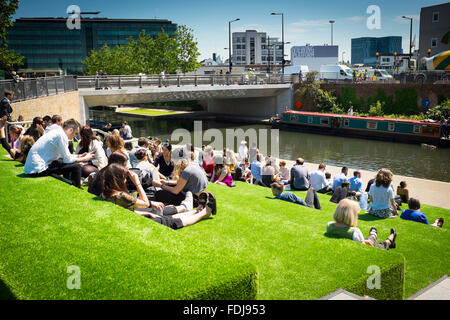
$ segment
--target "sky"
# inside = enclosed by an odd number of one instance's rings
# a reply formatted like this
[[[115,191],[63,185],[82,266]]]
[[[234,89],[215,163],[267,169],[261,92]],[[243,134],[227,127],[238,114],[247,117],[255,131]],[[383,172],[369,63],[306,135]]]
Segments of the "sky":
[[[344,0],[284,0],[280,1],[254,0],[228,0],[224,1],[210,0],[130,0],[126,1],[110,0],[21,0],[18,10],[13,18],[28,17],[67,17],[67,6],[78,5],[82,11],[101,11],[99,17],[133,19],[167,19],[179,25],[185,25],[192,29],[200,52],[199,60],[210,58],[214,52],[221,56],[223,61],[228,57],[228,35],[228,22],[239,17],[240,21],[231,23],[233,33],[250,29],[260,32],[267,32],[268,36],[281,38],[281,16],[271,16],[271,12],[284,13],[285,42],[291,42],[285,46],[285,53],[290,55],[290,47],[294,45],[316,45],[331,44],[331,29],[329,20],[334,20],[334,44],[339,46],[339,59],[351,60],[351,38],[363,37],[402,36],[404,53],[409,53],[409,37],[410,29],[409,20],[401,19],[403,15],[413,17],[413,38],[415,35],[417,47],[419,42],[419,26],[420,8],[443,3],[447,1],[417,0],[360,0],[356,1]],[[366,24],[367,20],[373,13],[367,13],[368,6],[375,5],[380,8],[380,29],[369,29]]]

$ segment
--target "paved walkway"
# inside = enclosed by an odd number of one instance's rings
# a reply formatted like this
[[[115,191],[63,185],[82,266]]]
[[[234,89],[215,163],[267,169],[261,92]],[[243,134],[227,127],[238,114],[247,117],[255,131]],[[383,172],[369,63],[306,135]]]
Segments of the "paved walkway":
[[[450,300],[450,279],[446,274],[445,276],[423,289],[414,295],[408,298],[408,300]]]

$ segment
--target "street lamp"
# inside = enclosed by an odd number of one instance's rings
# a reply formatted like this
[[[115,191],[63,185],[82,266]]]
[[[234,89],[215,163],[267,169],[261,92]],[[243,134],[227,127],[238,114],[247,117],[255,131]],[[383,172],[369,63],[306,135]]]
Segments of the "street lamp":
[[[333,20],[329,20],[329,22],[331,25],[331,46],[333,46],[333,24],[336,22]]]
[[[230,21],[229,22],[229,48],[228,46],[229,52],[229,72],[231,75],[232,70],[232,66],[231,53],[231,23],[240,20],[238,17],[237,19]]]
[[[284,13],[271,13],[271,15],[281,15],[282,17],[282,57],[282,74],[284,74],[284,67],[285,63],[284,54],[284,21]]]
[[[411,20],[410,21],[410,51],[409,56],[410,54],[410,61],[412,57],[412,30],[413,18],[405,16],[402,16],[402,18],[407,19]]]

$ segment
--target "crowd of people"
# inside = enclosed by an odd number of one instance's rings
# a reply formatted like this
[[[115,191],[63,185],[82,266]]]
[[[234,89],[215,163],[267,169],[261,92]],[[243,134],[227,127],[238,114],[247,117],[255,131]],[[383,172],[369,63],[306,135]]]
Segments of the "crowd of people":
[[[269,155],[265,156],[259,151],[255,142],[249,149],[245,140],[241,142],[238,152],[225,148],[219,151],[206,144],[198,151],[191,145],[175,147],[167,140],[163,142],[156,137],[140,137],[134,147],[129,140],[132,136],[131,128],[125,120],[121,130],[110,130],[103,139],[99,138],[89,126],[82,126],[74,119],[65,120],[59,115],[35,117],[30,127],[25,130],[24,126],[17,122],[8,127],[9,141],[6,141],[5,127],[7,121],[11,122],[12,109],[9,105],[14,93],[7,91],[0,103],[0,142],[13,159],[24,163],[24,174],[39,177],[53,175],[65,177],[74,186],[80,188],[85,184],[91,193],[173,229],[177,229],[188,226],[217,213],[216,196],[205,190],[210,182],[229,188],[236,187],[236,180],[270,188],[275,199],[322,210],[318,194],[329,194],[331,202],[338,204],[333,216],[334,221],[327,224],[327,234],[347,238],[384,249],[395,248],[396,232],[394,228],[385,242],[378,242],[376,229],[372,228],[366,239],[357,227],[358,216],[361,210],[381,219],[397,217],[401,203],[407,203],[410,208],[401,212],[400,218],[429,224],[425,214],[420,211],[420,200],[410,197],[406,182],[402,181],[395,192],[392,182],[393,173],[383,168],[364,186],[361,172],[356,170],[350,178],[348,167],[343,167],[340,173],[331,178],[324,163],[319,164],[318,169],[310,173],[302,158],[298,158],[292,168],[288,168],[287,164]],[[294,189],[307,192],[304,200],[293,193]],[[442,227],[443,218],[434,220],[433,226]]]

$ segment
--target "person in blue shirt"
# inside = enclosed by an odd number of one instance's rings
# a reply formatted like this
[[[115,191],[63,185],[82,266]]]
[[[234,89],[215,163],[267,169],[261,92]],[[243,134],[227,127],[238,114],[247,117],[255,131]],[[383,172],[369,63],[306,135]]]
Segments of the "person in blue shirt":
[[[424,213],[420,211],[420,202],[419,200],[414,198],[410,198],[408,202],[408,205],[409,209],[407,209],[403,210],[401,215],[400,218],[405,220],[409,220],[429,225],[428,219]],[[439,218],[435,220],[435,222],[431,226],[442,227],[444,220],[443,218]]]
[[[353,191],[361,194],[363,191],[363,183],[361,179],[361,175],[360,171],[354,171],[354,175],[353,177],[349,179],[350,185],[350,191]],[[357,195],[358,197],[358,194]]]
[[[342,182],[347,181],[348,181],[347,175],[348,173],[348,169],[347,167],[343,167],[341,170],[341,173],[333,177],[333,184],[332,188],[333,192],[340,186],[342,185]]]
[[[263,185],[262,182],[262,164],[263,158],[262,154],[258,153],[255,160],[251,164],[251,175],[253,176],[254,180],[253,184]]]

